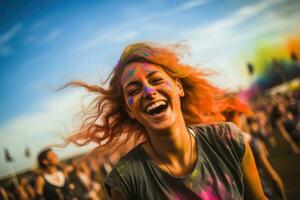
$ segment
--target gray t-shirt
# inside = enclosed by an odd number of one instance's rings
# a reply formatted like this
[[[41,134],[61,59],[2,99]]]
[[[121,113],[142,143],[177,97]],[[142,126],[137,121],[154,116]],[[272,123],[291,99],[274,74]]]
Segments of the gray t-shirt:
[[[140,145],[136,147],[123,157],[120,160],[108,176],[105,183],[106,188],[109,194],[112,186],[121,193],[126,199],[135,200],[155,200],[178,199],[182,200],[195,199],[207,200],[232,199],[243,199],[244,192],[243,177],[241,168],[241,164],[245,151],[245,145],[242,133],[233,123],[215,123],[215,124],[195,126],[191,126],[195,135],[198,153],[198,159],[194,170],[189,174],[184,177],[174,177],[162,170],[156,165],[153,162]]]

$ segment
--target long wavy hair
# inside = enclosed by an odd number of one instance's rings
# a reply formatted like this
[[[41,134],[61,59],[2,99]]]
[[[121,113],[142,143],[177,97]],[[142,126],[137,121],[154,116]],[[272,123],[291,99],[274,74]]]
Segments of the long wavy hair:
[[[96,85],[92,85],[79,81],[70,82],[65,86],[79,86],[84,88],[90,92],[96,94],[96,96],[87,109],[84,115],[81,126],[74,134],[67,138],[67,142],[74,143],[81,146],[91,142],[96,142],[100,147],[112,147],[117,144],[136,143],[141,140],[145,139],[145,128],[135,119],[130,118],[125,109],[126,105],[123,94],[122,87],[120,82],[122,73],[127,65],[133,62],[144,62],[154,64],[160,66],[170,77],[181,81],[185,94],[181,99],[181,106],[185,122],[188,125],[208,123],[225,120],[221,113],[228,105],[228,101],[224,91],[207,80],[207,76],[212,72],[201,70],[198,68],[183,64],[180,61],[181,53],[186,50],[184,46],[179,44],[166,46],[150,43],[136,43],[127,46],[124,50],[117,64],[103,85],[107,85],[107,87]]]

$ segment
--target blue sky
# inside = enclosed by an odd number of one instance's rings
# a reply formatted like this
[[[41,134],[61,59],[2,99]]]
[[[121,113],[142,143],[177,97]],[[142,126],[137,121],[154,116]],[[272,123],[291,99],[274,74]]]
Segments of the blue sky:
[[[297,0],[273,0],[267,1],[257,0],[247,1],[229,0],[225,1],[215,0],[173,1],[169,0],[129,1],[111,1],[89,0],[81,1],[23,0],[0,0],[0,90],[1,94],[0,113],[0,149],[8,148],[15,160],[12,164],[18,171],[35,165],[34,156],[44,145],[61,142],[59,134],[66,132],[66,127],[71,130],[77,122],[72,118],[82,105],[88,101],[89,97],[83,99],[84,91],[73,89],[57,92],[52,92],[64,83],[73,80],[82,80],[92,83],[98,84],[103,81],[117,61],[121,51],[127,44],[138,41],[150,41],[164,43],[171,43],[183,41],[191,48],[191,56],[183,58],[185,62],[197,64],[201,67],[215,69],[221,76],[213,80],[217,84],[227,88],[236,89],[240,87],[245,87],[250,83],[244,68],[245,62],[249,59],[257,41],[279,42],[290,33],[299,30],[300,4]],[[62,158],[79,152],[74,147],[63,149],[55,149]],[[0,177],[9,173],[9,167],[4,161],[4,155],[0,152]],[[24,159],[23,152],[27,145],[32,149],[33,157],[29,159]]]

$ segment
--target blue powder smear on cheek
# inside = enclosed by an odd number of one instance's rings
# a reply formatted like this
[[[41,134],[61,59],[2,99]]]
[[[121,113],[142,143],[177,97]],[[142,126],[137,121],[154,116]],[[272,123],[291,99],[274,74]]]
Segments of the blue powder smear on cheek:
[[[128,102],[129,106],[132,107],[134,102],[134,101],[133,97],[129,97]]]

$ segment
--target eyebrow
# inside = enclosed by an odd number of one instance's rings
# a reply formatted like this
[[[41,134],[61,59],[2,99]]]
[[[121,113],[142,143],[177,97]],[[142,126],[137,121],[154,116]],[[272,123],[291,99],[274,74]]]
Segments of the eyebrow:
[[[134,81],[131,81],[125,85],[125,89],[126,88],[132,85],[139,85],[140,83],[140,82],[136,80],[132,80]],[[153,71],[149,73],[148,73],[146,77],[147,78],[148,78],[157,73],[161,73],[158,71]]]

